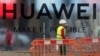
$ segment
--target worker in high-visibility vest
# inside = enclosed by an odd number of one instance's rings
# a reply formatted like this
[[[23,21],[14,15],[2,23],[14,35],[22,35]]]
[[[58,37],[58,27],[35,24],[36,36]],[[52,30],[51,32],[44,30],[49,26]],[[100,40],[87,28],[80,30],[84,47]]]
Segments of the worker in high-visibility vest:
[[[59,22],[60,25],[58,26],[57,31],[57,36],[56,36],[58,40],[60,40],[65,39],[66,31],[65,27],[67,26],[67,22],[63,19],[62,18]]]
[[[57,34],[56,32],[57,36],[56,35],[57,39],[57,40],[61,40],[66,39],[65,37],[66,33],[66,29],[64,28],[68,25],[67,24],[66,20],[62,19],[59,21],[59,25],[60,24],[57,29]],[[66,56],[66,45],[62,45],[64,44],[60,45],[60,53],[61,55],[65,55]]]

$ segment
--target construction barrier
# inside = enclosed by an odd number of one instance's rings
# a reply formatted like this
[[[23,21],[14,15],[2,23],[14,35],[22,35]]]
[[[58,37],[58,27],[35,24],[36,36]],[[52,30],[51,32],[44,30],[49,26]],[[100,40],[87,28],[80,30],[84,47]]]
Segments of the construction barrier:
[[[83,38],[82,40],[81,38],[79,43],[81,44],[79,44],[81,48],[80,54],[82,54],[79,56],[100,56],[100,38],[95,39],[89,38]]]
[[[33,40],[31,44],[33,46],[30,48],[31,52],[31,56],[100,56],[100,38],[95,39],[91,38],[81,38],[77,40],[73,39],[59,40],[40,40],[42,39],[37,40]]]

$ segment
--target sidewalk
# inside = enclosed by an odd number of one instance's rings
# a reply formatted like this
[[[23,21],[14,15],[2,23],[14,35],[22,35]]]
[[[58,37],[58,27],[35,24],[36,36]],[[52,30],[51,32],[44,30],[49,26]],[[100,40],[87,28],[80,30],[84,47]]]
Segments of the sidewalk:
[[[28,51],[0,51],[0,56],[31,56],[30,52]]]

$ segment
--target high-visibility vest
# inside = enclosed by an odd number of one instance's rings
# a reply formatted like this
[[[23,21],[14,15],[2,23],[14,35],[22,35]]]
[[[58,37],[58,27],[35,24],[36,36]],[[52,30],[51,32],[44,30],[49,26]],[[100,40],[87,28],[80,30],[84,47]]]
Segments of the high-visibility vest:
[[[59,26],[57,29],[57,31],[56,35],[57,33],[56,38],[59,40],[63,39],[61,35],[61,30],[64,29],[64,35],[65,33],[65,28],[63,26]]]

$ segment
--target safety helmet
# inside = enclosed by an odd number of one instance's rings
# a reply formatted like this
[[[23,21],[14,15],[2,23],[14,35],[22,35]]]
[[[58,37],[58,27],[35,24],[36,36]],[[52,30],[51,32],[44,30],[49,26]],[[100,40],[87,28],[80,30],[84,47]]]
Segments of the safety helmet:
[[[63,23],[67,24],[66,20],[62,19],[59,21],[59,24],[65,24]]]

